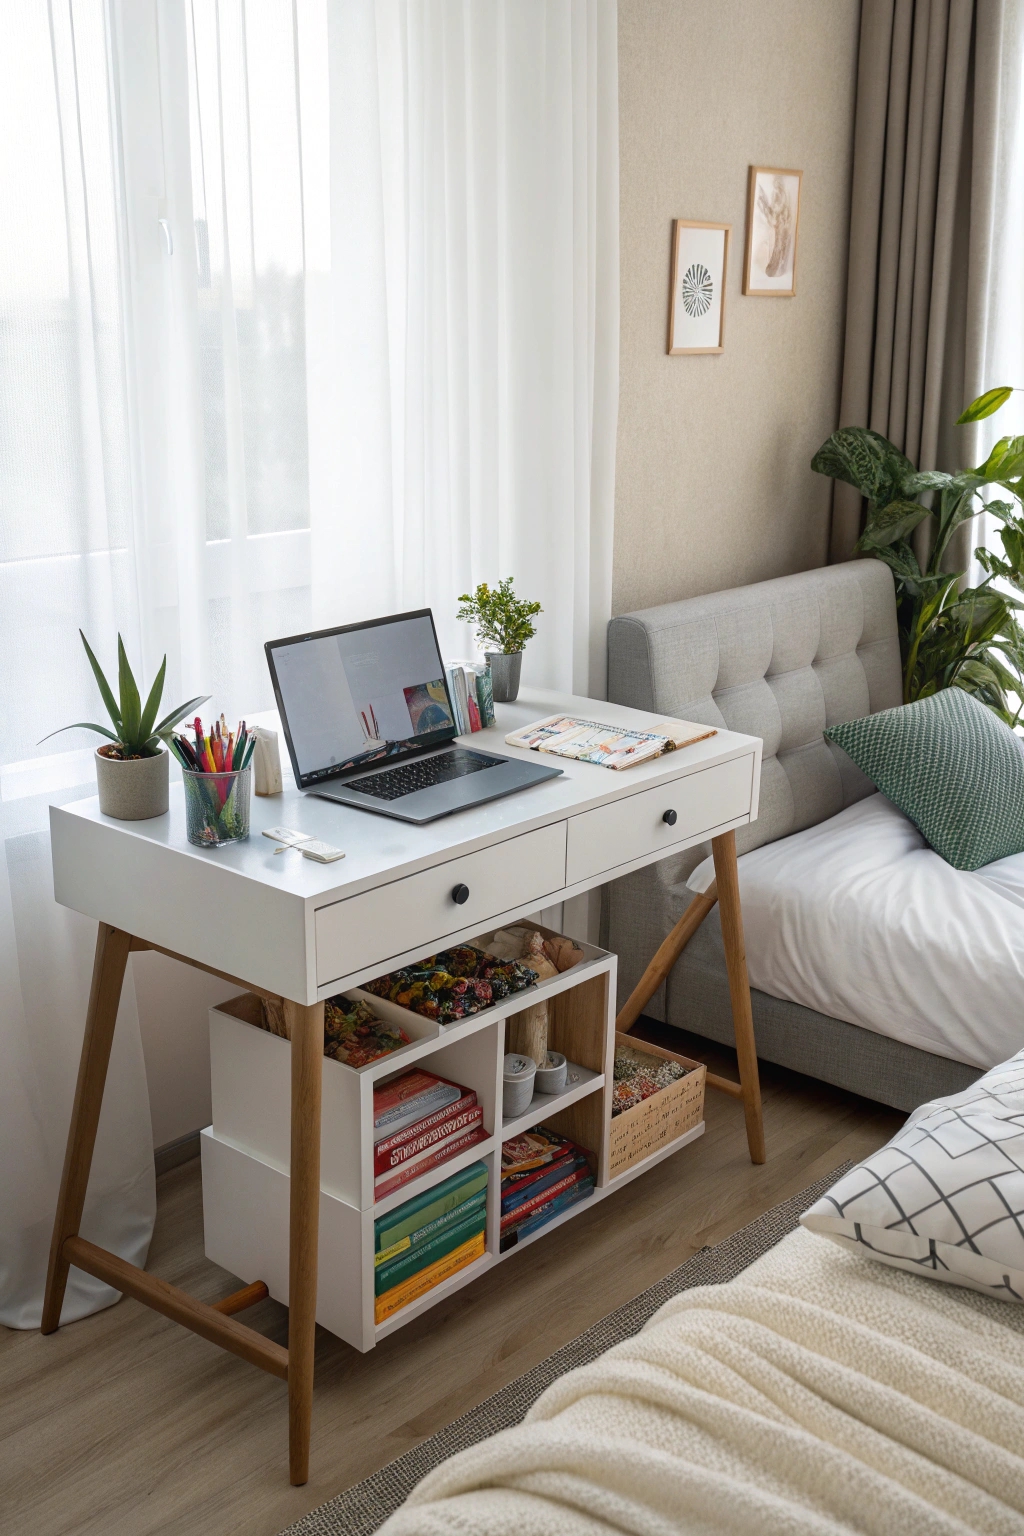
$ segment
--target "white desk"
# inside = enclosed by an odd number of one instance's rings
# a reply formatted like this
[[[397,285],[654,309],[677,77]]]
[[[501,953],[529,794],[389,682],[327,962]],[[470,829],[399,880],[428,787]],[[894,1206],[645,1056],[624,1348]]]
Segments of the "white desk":
[[[187,842],[181,784],[172,787],[170,814],[145,822],[121,822],[102,816],[95,799],[50,809],[56,900],[100,921],[86,1031],[51,1253],[42,1332],[56,1329],[71,1262],[289,1382],[291,1481],[303,1483],[307,1475],[317,1271],[323,999],[439,947],[565,900],[705,839],[714,841],[734,996],[747,995],[741,1074],[752,1157],[764,1160],[735,873],[734,829],[757,817],[761,740],[721,730],[715,737],[621,773],[560,760],[563,776],[421,828],[300,794],[287,774],[284,796],[253,800],[250,841],[214,851]],[[78,1237],[120,989],[129,952],[154,947],[260,994],[282,999],[292,1041],[289,1348],[284,1351],[231,1315],[254,1301],[251,1287],[210,1308]],[[602,702],[526,690],[515,705],[497,705],[497,726],[465,741],[519,756],[503,742],[507,731],[561,709],[614,723],[651,726],[651,715]],[[293,852],[279,856],[261,830],[276,824],[297,828],[346,849],[346,859],[323,867]]]

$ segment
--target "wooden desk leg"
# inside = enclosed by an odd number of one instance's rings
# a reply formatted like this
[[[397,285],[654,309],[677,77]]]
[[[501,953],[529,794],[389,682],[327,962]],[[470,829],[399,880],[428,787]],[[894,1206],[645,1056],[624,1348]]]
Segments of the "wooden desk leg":
[[[757,1164],[766,1162],[758,1067],[745,953],[734,830],[712,839],[722,930],[734,1025],[735,1038],[749,1150],[751,1161]]]
[[[52,1333],[59,1325],[70,1265],[62,1253],[67,1238],[78,1235],[86,1194],[119,1002],[132,936],[101,922],[99,929],[82,1051],[51,1244],[41,1325],[41,1333]]]
[[[307,1006],[284,1000],[283,1009],[291,1040],[291,1131],[288,1382],[289,1400],[289,1463],[291,1484],[303,1485],[308,1477],[314,1362],[316,1304],[317,1300],[321,1130],[321,1103],[324,1015],[324,1003]]]

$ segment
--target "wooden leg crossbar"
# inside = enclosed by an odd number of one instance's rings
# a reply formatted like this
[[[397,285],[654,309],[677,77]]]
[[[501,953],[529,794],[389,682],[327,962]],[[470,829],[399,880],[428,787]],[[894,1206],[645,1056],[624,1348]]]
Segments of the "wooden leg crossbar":
[[[51,1246],[41,1329],[47,1335],[59,1326],[69,1269],[72,1264],[288,1383],[290,1479],[296,1486],[307,1482],[311,1423],[318,1254],[321,1094],[324,1007],[281,1000],[291,1039],[291,1123],[289,1329],[287,1350],[233,1317],[270,1294],[260,1280],[210,1306],[79,1236],[122,984],[130,951],[160,948],[101,922],[99,931],[83,1046]],[[162,948],[161,952],[264,996],[265,990]]]
[[[714,905],[719,903],[732,1010],[740,1083],[708,1073],[706,1084],[743,1102],[749,1154],[753,1164],[765,1163],[765,1148],[759,1080],[741,914],[734,831],[730,831],[712,840],[716,877],[704,894],[697,895],[659,948],[615,1021],[618,1032],[629,1033],[648,1002],[667,978],[680,955]]]

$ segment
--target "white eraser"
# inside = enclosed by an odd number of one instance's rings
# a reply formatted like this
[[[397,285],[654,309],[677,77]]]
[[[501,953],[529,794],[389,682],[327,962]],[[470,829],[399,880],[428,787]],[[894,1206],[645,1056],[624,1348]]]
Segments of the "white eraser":
[[[329,863],[344,857],[344,851],[319,840],[313,840],[304,844],[301,850],[304,857],[323,863]]]

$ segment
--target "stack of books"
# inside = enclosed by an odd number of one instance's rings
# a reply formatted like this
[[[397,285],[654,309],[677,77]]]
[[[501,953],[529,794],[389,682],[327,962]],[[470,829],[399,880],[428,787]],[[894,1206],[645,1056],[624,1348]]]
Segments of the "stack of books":
[[[500,1251],[505,1252],[573,1205],[590,1196],[596,1186],[590,1156],[586,1150],[560,1134],[542,1126],[502,1143]]]
[[[408,1182],[486,1138],[476,1093],[424,1070],[414,1068],[374,1088],[374,1198],[380,1200]]]
[[[375,1221],[375,1321],[377,1325],[483,1255],[485,1248],[487,1165],[481,1160],[417,1196]]]
[[[460,734],[468,734],[493,725],[495,720],[490,669],[485,663],[467,662],[454,662],[447,665],[447,681],[455,713],[455,721]]]

